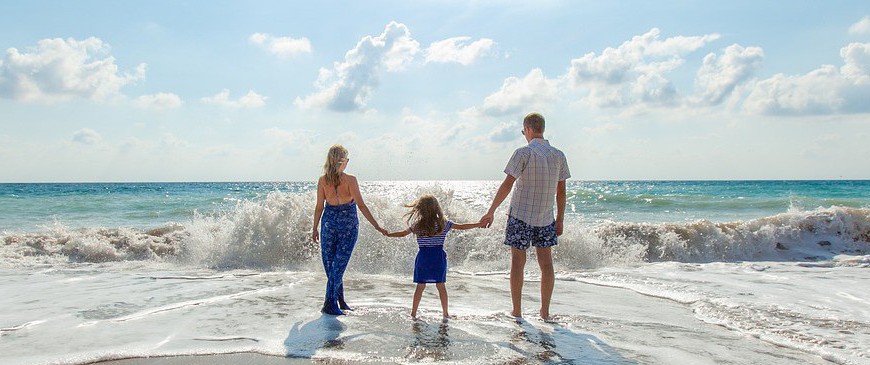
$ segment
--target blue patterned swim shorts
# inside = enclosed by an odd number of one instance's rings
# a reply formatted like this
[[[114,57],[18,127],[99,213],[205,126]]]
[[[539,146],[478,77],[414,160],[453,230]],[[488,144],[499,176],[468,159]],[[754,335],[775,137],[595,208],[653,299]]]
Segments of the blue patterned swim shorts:
[[[520,250],[527,250],[530,246],[545,248],[557,245],[557,236],[554,222],[547,226],[540,227],[532,226],[509,215],[506,231],[506,236],[504,244]]]

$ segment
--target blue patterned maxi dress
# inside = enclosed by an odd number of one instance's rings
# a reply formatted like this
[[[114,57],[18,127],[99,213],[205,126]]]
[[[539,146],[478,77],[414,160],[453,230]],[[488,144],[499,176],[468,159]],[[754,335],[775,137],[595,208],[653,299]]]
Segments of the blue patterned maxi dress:
[[[337,205],[325,204],[321,222],[321,250],[323,266],[327,276],[327,282],[324,306],[321,311],[326,314],[337,315],[345,314],[339,306],[339,302],[344,303],[343,282],[343,276],[349,261],[358,237],[359,222],[357,215],[357,207],[354,201],[345,204]]]

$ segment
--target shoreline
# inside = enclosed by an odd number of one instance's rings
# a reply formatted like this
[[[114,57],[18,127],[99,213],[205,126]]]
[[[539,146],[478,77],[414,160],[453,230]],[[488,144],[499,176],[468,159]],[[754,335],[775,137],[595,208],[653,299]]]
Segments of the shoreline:
[[[138,357],[110,360],[104,360],[83,364],[84,365],[249,365],[295,365],[310,364],[316,361],[309,358],[300,358],[273,356],[250,352],[240,352],[238,353],[198,355],[178,355],[168,356]]]

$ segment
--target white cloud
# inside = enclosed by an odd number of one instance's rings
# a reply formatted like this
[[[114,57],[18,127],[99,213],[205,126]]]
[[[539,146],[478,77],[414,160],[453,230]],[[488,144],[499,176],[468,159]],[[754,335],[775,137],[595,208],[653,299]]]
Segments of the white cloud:
[[[426,51],[426,62],[442,62],[440,63],[455,62],[464,65],[469,65],[474,63],[480,58],[488,53],[494,44],[492,39],[485,38],[469,43],[471,37],[455,37],[432,43]]]
[[[488,138],[490,141],[499,143],[506,142],[510,142],[518,139],[521,135],[520,131],[523,130],[519,124],[510,122],[505,122],[500,124],[495,128],[488,134]]]
[[[119,94],[122,87],[144,77],[146,65],[141,63],[132,74],[120,74],[114,58],[109,53],[110,47],[97,38],[92,37],[81,41],[71,38],[65,40],[60,38],[40,40],[35,47],[22,52],[15,48],[8,48],[5,59],[0,60],[0,97],[29,101],[45,101],[62,100],[78,97],[96,100],[102,100]]]
[[[855,84],[866,84],[870,83],[870,43],[853,43],[841,49],[840,54],[844,61],[844,65],[841,72]]]
[[[571,61],[567,77],[575,87],[588,89],[589,93],[585,100],[596,107],[614,107],[625,106],[637,103],[660,104],[672,104],[675,100],[676,90],[672,83],[664,75],[683,64],[683,55],[694,51],[719,38],[719,34],[711,34],[700,36],[677,36],[660,40],[660,29],[654,28],[644,34],[637,36],[615,48],[608,47],[598,55],[592,52]]]
[[[92,145],[98,143],[101,139],[100,134],[93,130],[88,128],[82,128],[74,133],[72,137],[73,142],[82,144],[87,145]]]
[[[165,93],[162,92],[154,94],[140,96],[133,101],[133,104],[138,107],[145,108],[151,108],[159,110],[177,108],[184,104],[183,103],[182,99],[177,95],[173,93]]]
[[[743,47],[737,44],[726,47],[721,56],[711,53],[704,57],[703,64],[697,73],[695,82],[699,90],[697,98],[698,102],[709,105],[718,105],[733,92],[736,86],[750,78],[761,66],[764,56],[763,50],[758,47]]]
[[[426,126],[427,122],[422,118],[418,116],[414,115],[407,114],[401,117],[401,124],[407,126],[413,127],[417,127]]]
[[[607,134],[611,132],[622,130],[624,128],[620,125],[612,122],[607,122],[607,123],[594,127],[586,127],[582,129],[583,134],[593,136],[597,136]]]
[[[361,39],[354,48],[346,53],[344,62],[336,62],[331,70],[322,68],[315,84],[319,91],[304,98],[297,98],[296,105],[303,108],[324,108],[335,111],[344,112],[365,110],[368,101],[378,84],[381,73],[401,71],[413,61],[414,57],[419,51],[419,43],[411,37],[408,28],[403,24],[390,21],[383,33],[376,37],[368,36]]]
[[[164,133],[160,139],[159,144],[162,150],[175,149],[181,148],[189,146],[188,142],[180,139],[174,135],[170,133]]]
[[[445,130],[440,139],[442,144],[447,144],[456,141],[459,136],[465,131],[469,129],[470,125],[466,123],[458,123]],[[418,135],[418,137],[424,137],[425,139],[425,134],[421,135]]]
[[[263,130],[265,137],[272,141],[273,147],[285,155],[297,155],[303,152],[308,152],[313,148],[313,144],[315,133],[309,130],[294,130],[290,131],[274,127]]]
[[[845,64],[839,68],[832,65],[825,65],[804,75],[789,76],[780,74],[758,82],[751,91],[743,105],[744,109],[752,113],[780,115],[802,115],[870,112],[870,76],[870,43],[852,43],[841,49],[840,54]]]
[[[144,149],[148,147],[148,143],[145,142],[135,137],[128,137],[120,143],[118,147],[120,152],[126,153],[130,152]]]
[[[525,109],[535,109],[546,103],[556,99],[558,91],[558,81],[549,79],[544,76],[541,69],[533,69],[524,78],[510,77],[505,79],[500,90],[486,97],[483,104],[483,112],[492,115],[501,115],[515,113]]]
[[[263,48],[273,54],[282,57],[287,57],[302,53],[311,53],[312,49],[309,39],[305,38],[277,37],[264,33],[254,33],[249,37],[249,41]]]
[[[260,95],[251,90],[245,95],[236,100],[230,100],[229,95],[230,93],[228,89],[225,89],[220,92],[210,97],[201,98],[202,101],[210,104],[214,104],[226,107],[237,108],[259,108],[265,106],[268,97]]]
[[[870,16],[865,16],[857,22],[853,24],[849,27],[849,33],[852,34],[861,35],[870,34]]]

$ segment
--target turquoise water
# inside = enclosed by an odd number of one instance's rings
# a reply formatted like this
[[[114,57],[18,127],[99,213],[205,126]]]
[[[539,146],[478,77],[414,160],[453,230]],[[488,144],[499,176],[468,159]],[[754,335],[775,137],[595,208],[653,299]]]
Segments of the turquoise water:
[[[80,183],[58,184],[0,184],[0,232],[27,232],[40,231],[57,224],[70,228],[101,227],[111,228],[124,227],[147,229],[191,219],[195,213],[209,214],[230,211],[241,201],[257,201],[276,191],[294,194],[310,194],[314,187],[312,182],[211,182],[207,183]],[[761,218],[796,209],[806,210],[833,206],[859,208],[870,208],[870,180],[857,181],[569,181],[568,186],[568,214],[573,219],[584,222],[614,221],[619,222],[682,222],[700,220],[723,222]],[[385,197],[399,204],[410,198],[420,185],[437,185],[466,200],[469,210],[483,211],[494,193],[498,182],[368,182],[363,185],[365,195]]]

